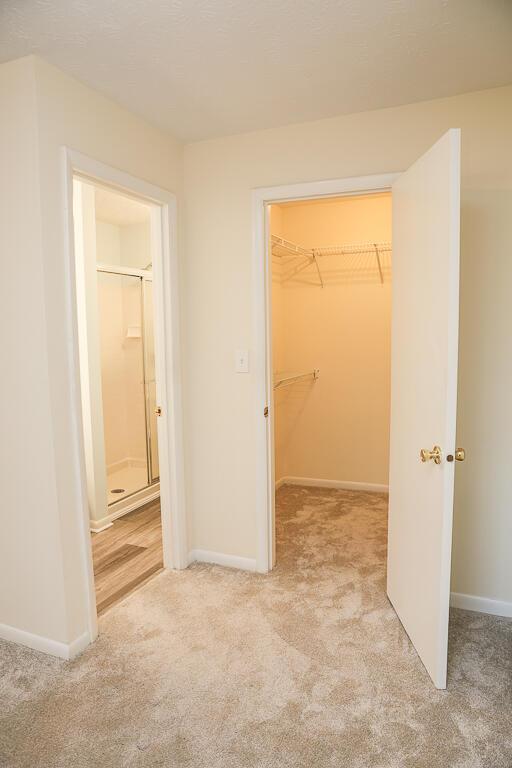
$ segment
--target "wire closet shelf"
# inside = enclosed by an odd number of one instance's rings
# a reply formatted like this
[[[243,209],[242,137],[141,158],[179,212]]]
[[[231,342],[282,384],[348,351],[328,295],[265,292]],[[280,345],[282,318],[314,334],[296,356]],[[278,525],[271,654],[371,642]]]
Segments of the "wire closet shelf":
[[[390,259],[392,251],[391,242],[384,241],[367,243],[347,244],[333,246],[313,248],[308,249],[278,236],[272,234],[271,239],[272,256],[280,262],[281,270],[280,280],[284,282],[292,279],[310,267],[314,267],[321,287],[325,286],[326,273],[322,270],[320,262],[322,258],[339,256],[343,257],[358,256],[371,258],[377,271],[380,282],[384,284],[384,274],[390,267]]]
[[[319,369],[315,369],[312,371],[310,371],[280,378],[276,378],[276,375],[274,375],[275,380],[273,386],[274,390],[296,383],[300,381],[304,381],[308,379],[312,379],[314,381],[318,379],[320,373]]]

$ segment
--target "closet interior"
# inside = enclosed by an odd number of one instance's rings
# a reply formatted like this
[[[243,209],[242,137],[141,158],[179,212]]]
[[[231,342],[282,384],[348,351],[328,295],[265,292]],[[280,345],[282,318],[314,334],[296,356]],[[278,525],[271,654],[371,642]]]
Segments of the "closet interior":
[[[272,271],[272,326],[274,469],[277,488],[283,484],[314,485],[383,491],[387,489],[389,450],[392,218],[391,213],[391,192],[280,203],[270,205],[270,244]]]

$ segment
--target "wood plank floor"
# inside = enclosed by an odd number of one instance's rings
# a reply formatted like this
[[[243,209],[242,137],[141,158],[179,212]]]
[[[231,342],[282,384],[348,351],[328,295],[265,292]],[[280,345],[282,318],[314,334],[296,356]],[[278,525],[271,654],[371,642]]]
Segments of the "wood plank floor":
[[[163,560],[160,503],[158,499],[114,521],[113,526],[97,534],[91,533],[97,609],[99,615],[134,590],[163,568]]]

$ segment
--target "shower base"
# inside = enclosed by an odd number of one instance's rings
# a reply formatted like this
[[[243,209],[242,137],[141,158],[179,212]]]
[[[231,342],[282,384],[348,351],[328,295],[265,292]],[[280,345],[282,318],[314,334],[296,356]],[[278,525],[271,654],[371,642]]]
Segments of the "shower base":
[[[142,466],[129,464],[114,470],[108,473],[107,478],[108,504],[114,503],[132,494],[137,491],[144,489],[147,485],[147,470],[144,463]]]
[[[159,497],[160,493],[160,485],[158,480],[149,485],[147,483],[147,470],[145,461],[134,459],[126,459],[109,467],[107,471],[107,504],[105,508],[105,517],[99,520],[90,520],[90,528],[93,533],[97,533],[110,527],[113,521]]]

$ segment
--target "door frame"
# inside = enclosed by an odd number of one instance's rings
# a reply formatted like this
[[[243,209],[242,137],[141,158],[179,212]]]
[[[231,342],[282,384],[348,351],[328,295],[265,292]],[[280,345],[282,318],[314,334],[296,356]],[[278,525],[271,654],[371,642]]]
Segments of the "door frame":
[[[253,334],[254,366],[256,382],[256,483],[257,548],[256,567],[259,572],[265,573],[273,569],[275,561],[275,531],[274,508],[275,481],[274,474],[274,406],[272,372],[272,333],[271,290],[272,268],[269,247],[269,225],[268,208],[270,204],[322,198],[328,198],[391,191],[392,184],[401,173],[391,173],[317,181],[254,189],[252,198],[253,208],[253,251],[254,301]],[[263,416],[268,407],[268,417]]]
[[[155,310],[155,344],[157,377],[161,383],[160,395],[163,412],[159,424],[160,480],[163,552],[164,568],[182,569],[188,566],[187,528],[186,524],[180,340],[179,317],[179,284],[177,238],[177,202],[174,194],[66,147],[62,147],[66,268],[67,307],[70,353],[70,378],[73,408],[70,417],[73,436],[76,479],[80,492],[78,502],[80,519],[78,528],[82,565],[83,586],[88,608],[88,630],[90,643],[97,637],[98,628],[88,502],[80,375],[76,272],[77,265],[74,242],[73,197],[73,181],[76,176],[82,177],[85,182],[96,183],[151,203],[151,225]]]

